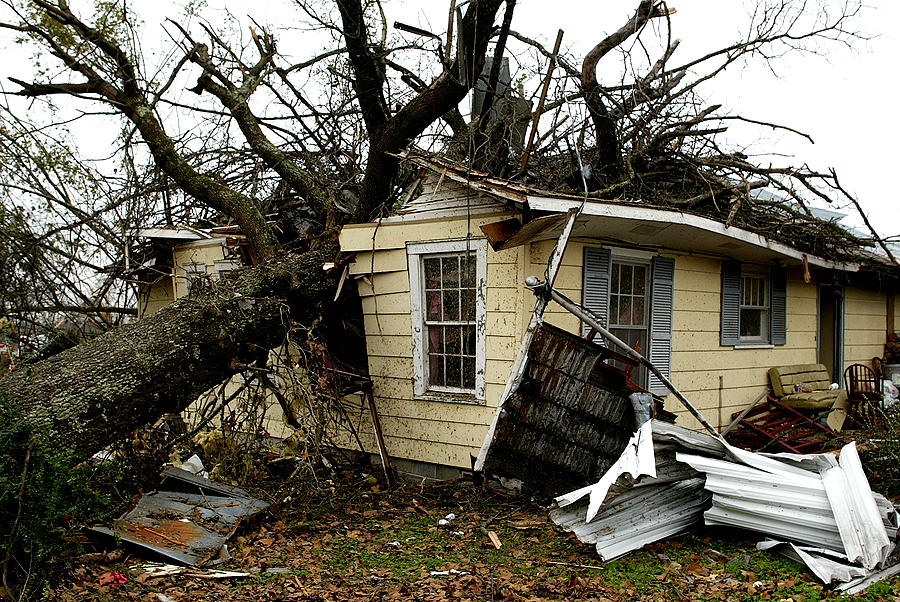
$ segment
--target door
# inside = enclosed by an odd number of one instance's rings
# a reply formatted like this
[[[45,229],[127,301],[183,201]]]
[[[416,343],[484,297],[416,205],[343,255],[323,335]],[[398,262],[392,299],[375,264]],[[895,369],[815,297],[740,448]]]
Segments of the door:
[[[819,289],[818,302],[819,309],[818,340],[818,361],[825,365],[831,376],[833,382],[841,383],[844,360],[843,359],[844,336],[843,315],[843,287],[830,285],[821,285]]]

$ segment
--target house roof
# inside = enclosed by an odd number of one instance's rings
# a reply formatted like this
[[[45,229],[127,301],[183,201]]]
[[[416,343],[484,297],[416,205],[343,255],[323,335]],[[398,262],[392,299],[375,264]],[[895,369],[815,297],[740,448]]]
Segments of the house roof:
[[[678,206],[662,206],[638,200],[585,198],[584,194],[548,191],[501,179],[426,154],[410,151],[403,158],[430,171],[441,181],[450,180],[478,193],[473,200],[467,200],[462,209],[479,214],[503,206],[511,206],[527,215],[537,216],[507,240],[491,242],[498,248],[557,238],[562,230],[565,212],[584,205],[572,236],[597,238],[624,245],[671,249],[688,253],[709,254],[758,263],[780,262],[789,265],[801,265],[855,272],[865,264],[892,265],[885,258],[867,249],[871,241],[835,224],[838,213],[828,211],[826,220],[814,215],[797,217],[797,210],[774,202],[764,205],[769,213],[765,235],[750,227],[727,224],[727,217],[699,214]],[[442,205],[437,194],[409,197],[397,215],[383,222],[431,218],[460,211],[460,205]],[[773,220],[783,220],[784,228],[771,228]]]

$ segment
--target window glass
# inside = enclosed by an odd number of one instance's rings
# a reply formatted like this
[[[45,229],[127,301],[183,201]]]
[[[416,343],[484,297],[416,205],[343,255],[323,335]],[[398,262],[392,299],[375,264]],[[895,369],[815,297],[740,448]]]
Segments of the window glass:
[[[475,258],[473,253],[454,253],[423,258],[426,311],[426,325],[428,336],[428,385],[432,387],[462,389],[475,389],[475,356],[476,352],[475,305]]]
[[[769,308],[769,283],[767,275],[743,274],[741,278],[740,334],[741,340],[751,342],[768,342]]]
[[[644,263],[634,263],[617,261],[614,257],[611,267],[610,282],[609,326],[612,334],[639,352],[644,353],[648,348],[648,313],[649,301],[647,297],[649,273],[649,265]],[[641,386],[647,386],[647,374],[644,366],[639,366],[632,372],[631,379]]]

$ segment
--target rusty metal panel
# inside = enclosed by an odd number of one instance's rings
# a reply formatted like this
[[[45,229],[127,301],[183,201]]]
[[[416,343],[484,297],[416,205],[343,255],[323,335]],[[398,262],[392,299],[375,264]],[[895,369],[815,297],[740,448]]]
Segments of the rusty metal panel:
[[[141,497],[134,508],[113,523],[112,528],[99,526],[90,529],[94,532],[110,536],[140,547],[179,563],[194,566],[202,566],[215,557],[226,541],[230,538],[241,521],[266,509],[269,504],[253,497],[242,489],[215,482],[179,469],[167,468],[164,472],[164,485],[192,489],[198,492],[158,491]]]

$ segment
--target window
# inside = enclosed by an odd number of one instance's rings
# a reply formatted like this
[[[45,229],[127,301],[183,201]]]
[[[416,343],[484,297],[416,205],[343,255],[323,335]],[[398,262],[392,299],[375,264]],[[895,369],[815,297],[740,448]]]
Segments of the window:
[[[484,401],[486,253],[486,240],[461,240],[444,242],[408,244],[413,345],[414,391],[416,396],[451,401]]]
[[[722,284],[721,344],[732,346],[749,345],[784,345],[786,341],[786,276],[784,268],[777,266],[770,268],[747,265],[732,261],[723,263]]]
[[[241,261],[231,260],[219,260],[214,262],[214,266],[218,281],[222,279],[229,273],[242,267]]]
[[[193,264],[187,264],[183,266],[185,281],[185,296],[189,296],[193,293],[197,294],[208,282],[207,267],[205,264],[195,263]]]
[[[646,357],[666,376],[670,375],[674,273],[674,260],[643,251],[627,249],[584,247],[584,276],[582,304],[607,324],[610,332]],[[665,395],[670,391],[653,375],[648,373],[645,367],[639,366],[631,373],[632,381],[656,394]],[[602,338],[598,336],[594,340],[603,344]],[[585,335],[589,329],[585,324],[583,328]]]
[[[740,327],[740,337],[742,341],[769,343],[769,275],[751,274],[742,274],[741,278]]]

